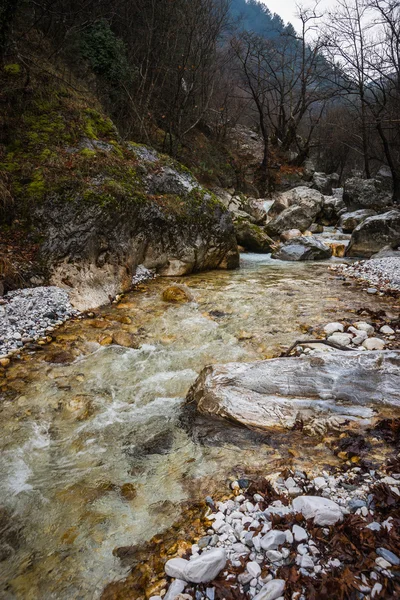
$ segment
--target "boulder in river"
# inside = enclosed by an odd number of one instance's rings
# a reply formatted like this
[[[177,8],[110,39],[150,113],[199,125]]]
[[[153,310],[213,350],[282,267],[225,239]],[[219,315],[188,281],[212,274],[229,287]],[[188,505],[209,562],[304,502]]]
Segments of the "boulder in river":
[[[247,250],[251,252],[266,253],[270,253],[273,241],[267,234],[263,228],[257,225],[251,223],[247,220],[243,219],[237,219],[235,222],[235,231],[238,244]]]
[[[329,259],[332,255],[332,249],[313,236],[301,236],[288,241],[272,253],[272,258],[287,261],[301,261],[322,260]]]
[[[347,212],[342,215],[339,222],[339,226],[344,233],[350,233],[360,224],[368,218],[377,214],[374,210],[368,209],[363,209],[352,212]]]
[[[374,254],[378,252],[385,247],[397,248],[400,244],[400,210],[392,210],[383,214],[369,217],[354,229],[350,242],[346,252],[346,256],[355,257],[369,258]]]
[[[292,428],[299,419],[305,424],[313,421],[328,422],[332,417],[342,419],[370,418],[373,414],[373,408],[378,408],[382,405],[400,407],[400,351],[336,352],[314,356],[286,357],[267,360],[254,363],[232,363],[209,366],[203,370],[189,392],[187,401],[194,402],[201,413],[213,415],[256,429],[279,429]]]

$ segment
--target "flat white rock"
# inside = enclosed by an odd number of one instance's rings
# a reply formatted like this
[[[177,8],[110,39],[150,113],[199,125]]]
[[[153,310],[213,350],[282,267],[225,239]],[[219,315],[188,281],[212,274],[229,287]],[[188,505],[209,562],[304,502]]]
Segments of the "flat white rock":
[[[277,600],[281,596],[284,591],[285,585],[285,581],[280,579],[276,579],[269,582],[264,586],[261,589],[256,596],[254,596],[253,600]]]
[[[202,554],[198,557],[192,560],[188,561],[184,574],[187,581],[194,583],[205,583],[213,580],[226,565],[227,559],[225,550],[218,548]]]
[[[344,346],[349,346],[351,343],[353,337],[351,334],[347,333],[341,333],[337,332],[328,337],[328,341]]]
[[[326,498],[314,496],[300,496],[293,499],[293,510],[300,513],[307,519],[313,518],[316,525],[324,526],[327,525],[332,525],[342,520],[343,514],[338,504],[331,500]]]
[[[337,322],[333,322],[328,324],[324,327],[324,332],[325,332],[327,336],[329,336],[337,332],[343,332],[344,328],[343,324]]]
[[[385,341],[379,338],[371,337],[367,338],[362,344],[365,349],[369,350],[383,350],[385,347]]]

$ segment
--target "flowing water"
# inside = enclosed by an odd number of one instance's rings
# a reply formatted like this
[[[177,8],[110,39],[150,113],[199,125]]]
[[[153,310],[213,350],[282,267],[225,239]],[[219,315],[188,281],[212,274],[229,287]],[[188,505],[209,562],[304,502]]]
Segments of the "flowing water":
[[[357,309],[391,310],[387,299],[365,295],[356,285],[348,286],[328,272],[328,263],[281,263],[263,255],[244,255],[240,271],[197,274],[181,280],[191,289],[196,301],[177,305],[162,302],[161,293],[171,280],[157,279],[123,299],[122,303],[99,310],[96,318],[70,322],[58,330],[55,341],[32,356],[25,355],[8,370],[6,380],[2,380],[0,484],[0,597],[6,599],[98,599],[108,582],[126,577],[128,570],[113,553],[114,548],[142,543],[169,527],[180,515],[184,502],[204,496],[224,483],[228,475],[273,470],[287,463],[292,438],[263,436],[189,414],[183,404],[188,389],[204,365],[217,362],[252,361],[277,355],[284,348],[313,328],[334,320],[354,317]],[[298,465],[324,464],[335,459],[324,445],[303,439]],[[98,344],[119,329],[139,335],[140,349]]]

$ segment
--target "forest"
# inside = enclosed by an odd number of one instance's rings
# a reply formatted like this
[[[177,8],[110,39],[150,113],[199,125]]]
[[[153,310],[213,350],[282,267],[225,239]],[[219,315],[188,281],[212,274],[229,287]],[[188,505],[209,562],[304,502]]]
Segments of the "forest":
[[[261,168],[265,170],[264,178],[273,177],[275,163],[281,161],[300,166],[311,154],[317,158],[319,170],[339,172],[340,178],[356,169],[368,179],[383,167],[391,172],[395,200],[400,198],[400,140],[399,97],[400,9],[397,0],[339,0],[328,13],[316,7],[300,10],[297,31],[257,0],[128,0],[62,2],[54,0],[26,1],[3,0],[1,11],[1,59],[9,76],[16,60],[23,73],[18,83],[28,90],[32,71],[39,68],[42,60],[60,61],[61,76],[67,83],[71,75],[89,85],[126,138],[153,145],[179,158],[195,129],[203,129],[211,139],[223,140],[227,130],[239,122],[255,128],[263,137],[265,150]],[[7,102],[7,94],[3,87],[3,102]]]

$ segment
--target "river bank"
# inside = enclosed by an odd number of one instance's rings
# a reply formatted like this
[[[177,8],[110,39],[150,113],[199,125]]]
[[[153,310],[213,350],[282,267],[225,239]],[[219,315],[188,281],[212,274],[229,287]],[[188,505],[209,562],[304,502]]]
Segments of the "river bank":
[[[280,263],[264,255],[243,255],[241,270],[201,273],[180,280],[190,289],[195,301],[176,305],[163,301],[164,289],[172,282],[161,277],[140,287],[117,303],[97,310],[90,319],[71,320],[58,328],[51,343],[15,357],[8,369],[1,369],[2,454],[0,493],[3,508],[3,531],[7,531],[5,558],[1,564],[2,592],[17,598],[51,597],[75,598],[78,589],[82,597],[100,598],[108,583],[121,581],[121,593],[115,597],[145,597],[145,582],[128,593],[123,584],[136,560],[129,552],[124,561],[119,549],[144,545],[155,536],[162,541],[165,532],[184,517],[189,506],[203,503],[207,495],[220,496],[228,477],[278,471],[291,463],[297,470],[321,472],[328,465],[339,467],[341,462],[326,443],[295,431],[273,436],[231,426],[195,413],[183,411],[184,398],[202,367],[213,362],[251,361],[280,355],[298,337],[311,335],[332,320],[366,318],[362,311],[389,316],[395,311],[393,300],[384,296],[361,294],[358,285],[343,285],[344,281],[328,271],[328,264]],[[112,343],[116,333],[123,332],[135,338],[137,348],[122,347]],[[171,547],[179,540],[179,528],[170,533]],[[195,522],[199,514],[192,508],[189,511]]]

